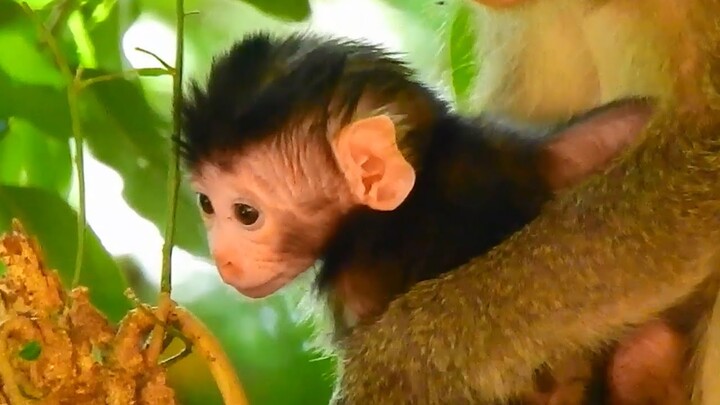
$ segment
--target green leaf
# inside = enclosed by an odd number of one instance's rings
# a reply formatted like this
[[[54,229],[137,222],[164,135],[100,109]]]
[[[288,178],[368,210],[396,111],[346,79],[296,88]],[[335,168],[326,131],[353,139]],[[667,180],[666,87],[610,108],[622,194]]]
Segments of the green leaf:
[[[142,69],[138,69],[138,74],[141,76],[153,77],[158,76],[168,75],[172,75],[167,69],[163,68],[140,68]]]
[[[452,83],[456,101],[461,109],[468,103],[471,95],[472,85],[479,71],[479,64],[475,50],[476,42],[478,34],[472,18],[472,9],[467,5],[463,5],[458,8],[451,25],[449,51],[450,55]]]
[[[67,100],[67,96],[64,90],[47,85],[37,85],[21,83],[14,80],[0,68],[0,108],[0,119],[6,120],[12,117],[22,118],[32,123],[38,131],[52,136],[61,141],[66,141],[72,135]]]
[[[58,0],[22,0],[26,2],[27,2],[30,7],[34,9],[42,8],[48,6],[50,3],[60,1]]]
[[[18,356],[27,361],[33,361],[38,359],[41,353],[42,348],[39,342],[35,340],[29,342],[19,351]]]
[[[95,53],[95,49],[89,35],[85,21],[82,17],[81,13],[77,12],[73,12],[69,16],[65,25],[70,33],[77,48],[77,54],[80,61],[80,65],[86,68],[93,68],[97,67]]]
[[[83,18],[93,23],[101,23],[110,17],[114,8],[116,7],[118,0],[87,0],[81,6],[81,11],[83,15]]]
[[[73,275],[77,245],[77,234],[76,230],[77,216],[74,210],[62,199],[54,193],[39,189],[8,186],[0,186],[0,233],[8,231],[12,217],[19,219],[29,234],[38,240],[49,266],[58,270],[59,274],[65,285],[69,286]],[[118,322],[131,307],[124,293],[127,283],[110,254],[105,250],[92,229],[88,227],[85,239],[85,248],[80,282],[89,288],[91,300],[96,307],[109,317],[111,321]]]
[[[263,12],[271,15],[279,19],[287,21],[298,22],[306,20],[310,15],[311,10],[308,0],[285,0],[281,1],[275,0],[241,0],[255,7]]]
[[[0,184],[41,188],[59,193],[62,196],[67,196],[70,190],[72,174],[72,166],[70,148],[68,141],[62,142],[43,134],[29,122],[15,117],[11,122],[10,130],[7,135],[0,139]]]
[[[9,0],[0,0],[0,49],[6,50],[0,53],[0,69],[16,80],[24,83],[46,85],[56,88],[63,86],[65,81],[48,46],[42,39],[31,17],[24,12],[19,3]],[[71,66],[76,66],[77,50],[74,43],[63,36],[58,36],[56,42],[67,63]],[[50,10],[34,10],[37,19],[43,22]]]
[[[146,100],[137,80],[119,79],[95,84],[84,91],[82,99],[85,110],[84,131],[88,145],[96,158],[114,169],[122,176],[124,183],[123,196],[131,207],[139,214],[155,224],[160,232],[164,231],[168,210],[166,192],[166,184],[170,150],[169,131],[170,125],[153,112]],[[195,201],[195,196],[186,183],[182,182],[178,201],[178,213],[175,240],[179,246],[195,254],[204,255],[208,253],[204,229]],[[88,71],[87,78],[101,73],[97,71]]]
[[[121,45],[123,40],[122,36],[138,17],[140,13],[141,2],[109,0],[99,1],[94,0],[83,3],[82,10],[85,27],[90,38],[96,64],[96,68],[110,72],[117,72],[128,68]]]
[[[4,276],[7,270],[7,268],[3,261],[2,263],[0,260],[0,276]]]
[[[53,64],[53,60],[44,53],[39,41],[38,33],[31,19],[22,9],[19,3],[8,0],[0,0],[0,49],[5,49],[0,54],[0,69],[6,72],[15,79],[26,83],[50,85],[57,87],[63,85],[63,78],[59,71]]]

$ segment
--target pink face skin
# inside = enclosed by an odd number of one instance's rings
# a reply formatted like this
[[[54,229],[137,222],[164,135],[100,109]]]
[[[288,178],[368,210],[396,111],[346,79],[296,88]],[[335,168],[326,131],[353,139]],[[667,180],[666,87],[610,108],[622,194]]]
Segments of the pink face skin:
[[[193,173],[192,186],[199,195],[201,212],[206,226],[210,248],[223,281],[234,287],[242,294],[252,298],[261,298],[273,293],[313,265],[337,221],[353,204],[342,176],[334,169],[332,161],[323,159],[324,154],[316,148],[296,145],[289,148],[276,145],[249,146],[241,157],[235,158],[230,167],[222,168],[212,163],[204,163]]]
[[[415,178],[414,169],[405,160],[396,145],[394,124],[388,117],[378,116],[357,121],[340,129],[331,146],[308,136],[281,138],[250,146],[222,167],[212,162],[201,163],[193,174],[192,186],[198,194],[212,255],[223,280],[248,297],[261,298],[273,293],[313,265],[320,256],[340,219],[354,206],[361,204],[380,210],[393,210],[406,198],[413,186]]]

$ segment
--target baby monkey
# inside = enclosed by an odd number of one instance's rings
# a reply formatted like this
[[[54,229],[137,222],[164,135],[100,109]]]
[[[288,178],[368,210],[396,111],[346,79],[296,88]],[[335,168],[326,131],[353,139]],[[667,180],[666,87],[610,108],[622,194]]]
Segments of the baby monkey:
[[[317,282],[335,316],[338,340],[357,322],[367,322],[383,312],[390,301],[416,283],[442,274],[484,253],[532,220],[555,193],[599,170],[630,144],[649,111],[646,100],[630,99],[607,104],[555,127],[524,127],[498,117],[482,116],[472,119],[458,115],[428,88],[412,78],[412,72],[403,64],[373,45],[301,34],[277,39],[263,33],[248,36],[214,61],[205,89],[193,82],[183,109],[183,135],[176,139],[191,174],[208,233],[209,245],[222,279],[246,296],[258,298],[271,294],[323,259]]]

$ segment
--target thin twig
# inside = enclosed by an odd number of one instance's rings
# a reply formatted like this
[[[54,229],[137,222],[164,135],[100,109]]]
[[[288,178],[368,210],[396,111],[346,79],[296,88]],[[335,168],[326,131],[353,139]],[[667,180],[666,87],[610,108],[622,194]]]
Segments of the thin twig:
[[[73,276],[72,287],[78,286],[84,254],[85,235],[86,229],[85,184],[84,158],[83,154],[84,136],[82,132],[78,97],[82,88],[80,79],[82,72],[82,66],[73,74],[67,61],[60,51],[57,43],[52,34],[38,18],[26,1],[20,5],[36,26],[40,35],[45,41],[54,57],[56,64],[68,82],[67,87],[67,98],[69,106],[71,125],[75,146],[75,162],[79,185],[78,196],[79,203],[77,225],[77,246],[75,266]]]
[[[42,39],[46,42],[55,60],[57,66],[68,82],[74,81],[74,76],[66,60],[60,51],[54,38],[51,33],[47,30],[42,21],[39,20],[34,12],[27,2],[22,2],[21,5],[24,11],[30,18],[36,26]]]
[[[175,307],[171,315],[171,320],[175,322],[181,331],[193,344],[196,353],[199,353],[205,360],[208,366],[222,396],[225,404],[242,405],[247,405],[248,401],[242,386],[230,362],[218,341],[212,333],[206,329],[204,325],[193,316],[192,314],[180,307]]]
[[[149,346],[146,350],[146,360],[151,364],[159,363],[162,366],[166,367],[187,356],[192,350],[192,342],[186,337],[176,327],[168,327],[166,320],[174,309],[176,305],[167,294],[163,295],[159,307],[154,308],[154,310],[140,300],[131,289],[127,288],[125,294],[133,303],[137,310],[144,312],[148,317],[152,319],[154,326],[150,339]],[[168,337],[181,339],[185,346],[182,352],[167,359],[161,362],[158,362],[159,356],[166,347],[166,343],[167,339],[161,339],[159,333],[165,331]]]
[[[90,78],[82,80],[81,84],[83,88],[102,82],[114,80],[123,78],[131,74],[136,74],[141,75],[146,72],[153,72],[161,68],[139,68],[137,69],[132,69],[120,72],[112,73]],[[164,74],[172,75],[172,71],[165,69],[161,69],[166,73]]]
[[[159,363],[161,367],[168,368],[174,364],[191,354],[193,350],[193,345],[191,341],[180,332],[178,332],[177,337],[182,341],[184,346],[182,351],[164,360]],[[173,331],[173,328],[168,329]]]
[[[155,312],[158,321],[155,325],[152,332],[146,357],[149,363],[153,364],[157,362],[164,348],[166,322],[169,314],[175,305],[174,304],[170,297],[169,292],[161,292],[157,309]]]
[[[159,357],[164,336],[164,324],[172,307],[170,297],[172,287],[171,270],[172,254],[174,243],[175,224],[177,209],[177,198],[180,184],[179,167],[179,154],[175,142],[171,138],[170,147],[169,166],[167,182],[167,196],[168,215],[164,235],[164,243],[162,249],[162,264],[158,316],[162,323],[156,325],[152,331],[151,344],[149,351],[150,359],[155,360]],[[176,44],[175,67],[173,71],[173,137],[178,136],[181,124],[181,112],[183,95],[182,90],[184,46],[184,0],[176,0]],[[163,60],[148,51],[143,51],[154,56],[163,64],[167,65]]]
[[[135,50],[153,57],[154,58],[166,69],[171,72],[174,72],[175,69],[156,54],[150,51],[143,48],[137,47],[135,47]]]
[[[175,142],[171,141],[169,165],[167,203],[169,210],[164,236],[163,255],[161,277],[161,292],[170,294],[172,286],[171,273],[171,262],[174,243],[175,224],[177,209],[177,197],[180,183],[178,150]],[[181,118],[183,95],[182,87],[183,73],[184,41],[184,0],[176,0],[176,43],[175,68],[173,78],[173,137],[179,136],[181,129]]]
[[[68,98],[69,108],[73,137],[74,137],[75,161],[78,179],[78,197],[79,201],[77,225],[77,246],[75,266],[71,287],[74,288],[79,284],[84,254],[84,247],[86,227],[86,199],[84,167],[84,155],[83,151],[84,137],[82,132],[79,108],[79,94],[82,89],[80,82],[81,69],[78,69],[75,78],[68,89]]]

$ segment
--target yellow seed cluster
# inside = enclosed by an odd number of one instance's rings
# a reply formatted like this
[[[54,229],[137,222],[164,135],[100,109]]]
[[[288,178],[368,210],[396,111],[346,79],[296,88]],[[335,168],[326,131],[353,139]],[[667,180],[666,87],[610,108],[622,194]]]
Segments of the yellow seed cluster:
[[[56,272],[46,267],[39,245],[27,236],[19,222],[14,221],[12,231],[0,238],[0,260],[8,269],[0,281],[0,404],[67,404],[90,405],[98,404],[125,405],[175,404],[174,392],[167,383],[165,370],[157,364],[150,364],[145,355],[143,342],[154,325],[152,315],[146,311],[132,310],[116,329],[90,302],[87,288],[79,287],[68,292],[64,289]]]

